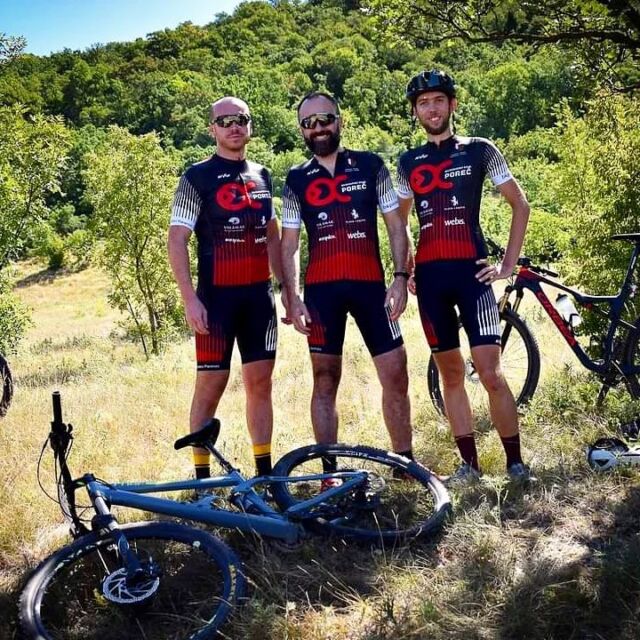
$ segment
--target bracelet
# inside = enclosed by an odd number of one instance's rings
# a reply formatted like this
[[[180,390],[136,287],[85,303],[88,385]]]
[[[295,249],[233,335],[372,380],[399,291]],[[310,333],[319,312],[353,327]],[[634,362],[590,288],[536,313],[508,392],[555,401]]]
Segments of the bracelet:
[[[408,272],[404,271],[397,271],[393,273],[394,277],[400,277],[406,279],[404,280],[408,280],[410,276],[410,275]]]

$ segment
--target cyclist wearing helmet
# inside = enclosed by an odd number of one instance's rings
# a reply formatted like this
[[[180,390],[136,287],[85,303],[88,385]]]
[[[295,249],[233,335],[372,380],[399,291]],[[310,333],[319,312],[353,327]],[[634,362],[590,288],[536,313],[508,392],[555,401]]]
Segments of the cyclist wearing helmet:
[[[304,97],[298,105],[298,119],[303,139],[313,155],[310,160],[289,170],[283,193],[283,219],[282,260],[288,303],[287,314],[297,330],[307,336],[311,356],[314,382],[311,406],[312,422],[317,443],[335,443],[338,431],[336,397],[342,370],[342,351],[348,312],[354,317],[375,364],[382,387],[383,416],[395,451],[412,458],[410,414],[406,354],[397,320],[405,309],[407,279],[406,266],[408,246],[407,232],[398,212],[398,201],[389,173],[381,158],[373,153],[345,149],[340,146],[341,121],[337,101],[328,94],[314,92]],[[389,237],[396,272],[390,286],[385,287],[377,230],[377,208],[382,211]],[[301,224],[306,227],[309,244],[309,259],[305,277],[304,302],[300,299],[297,257]],[[325,471],[331,471],[331,461],[325,461]]]
[[[207,160],[191,165],[181,178],[175,195],[169,231],[168,248],[170,263],[184,303],[186,318],[196,337],[197,374],[190,415],[191,431],[198,430],[214,415],[228,380],[233,344],[237,340],[242,362],[242,371],[246,394],[247,419],[258,475],[271,473],[271,441],[273,417],[271,393],[271,381],[277,341],[277,324],[273,291],[270,282],[269,262],[277,278],[281,281],[279,229],[273,212],[271,178],[265,167],[246,160],[246,148],[251,132],[251,119],[246,102],[233,97],[224,97],[211,106],[209,132],[216,142],[216,153]],[[193,231],[196,235],[198,243],[198,287],[194,291],[189,263],[188,242]],[[197,478],[209,477],[209,455],[206,450],[194,449],[194,461]]]
[[[425,145],[405,152],[398,162],[398,189],[401,215],[406,222],[414,199],[420,227],[418,244],[415,256],[414,283],[423,327],[440,373],[447,416],[463,461],[451,479],[455,481],[473,480],[480,476],[470,405],[464,386],[465,369],[459,346],[456,306],[468,336],[475,367],[489,396],[491,418],[499,433],[506,453],[508,474],[512,479],[529,479],[529,469],[522,463],[516,404],[500,368],[500,333],[498,309],[491,285],[496,280],[509,277],[512,273],[521,249],[529,216],[529,206],[524,193],[511,174],[503,156],[493,143],[483,138],[458,136],[453,133],[451,121],[457,106],[456,87],[451,77],[440,70],[423,71],[410,80],[406,92],[413,114],[427,132],[428,141]],[[508,244],[502,263],[498,265],[489,264],[479,218],[483,182],[487,174],[512,208],[512,219]]]

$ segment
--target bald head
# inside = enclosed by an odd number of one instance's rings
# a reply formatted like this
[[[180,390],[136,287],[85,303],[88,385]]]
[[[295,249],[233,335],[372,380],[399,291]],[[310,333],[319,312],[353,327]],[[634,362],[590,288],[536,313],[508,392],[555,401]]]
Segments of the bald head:
[[[211,105],[210,112],[210,123],[217,117],[225,115],[234,115],[239,113],[250,114],[248,104],[241,99],[231,96],[227,96],[218,100]]]

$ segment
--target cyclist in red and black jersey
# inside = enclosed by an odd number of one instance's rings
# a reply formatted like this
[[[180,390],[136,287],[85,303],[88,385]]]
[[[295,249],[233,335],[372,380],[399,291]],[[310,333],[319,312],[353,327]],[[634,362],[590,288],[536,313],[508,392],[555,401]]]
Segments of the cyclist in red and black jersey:
[[[347,315],[353,316],[372,355],[383,390],[383,414],[395,451],[411,457],[411,433],[406,354],[397,320],[405,308],[407,279],[406,266],[408,241],[406,229],[398,213],[397,197],[388,171],[381,158],[372,153],[343,149],[340,145],[341,122],[338,106],[334,98],[327,94],[316,92],[303,97],[298,107],[298,119],[305,142],[314,155],[310,160],[289,170],[283,193],[283,230],[282,245],[283,267],[288,303],[288,316],[297,330],[308,337],[314,380],[311,415],[316,440],[321,443],[336,443],[338,427],[336,397],[342,369],[342,352]],[[396,272],[389,288],[385,287],[377,229],[377,208],[382,211],[389,237]],[[300,230],[303,222],[307,231],[309,246],[309,260],[306,271],[303,303],[300,297],[297,258]]]
[[[251,119],[246,102],[227,96],[212,105],[210,131],[218,147],[213,157],[189,167],[180,180],[174,199],[168,245],[170,262],[183,299],[187,321],[196,337],[197,375],[190,416],[191,430],[197,430],[214,415],[227,383],[234,340],[238,343],[247,400],[247,419],[258,475],[271,473],[271,443],[273,416],[271,394],[271,381],[277,341],[277,325],[274,297],[270,281],[270,262],[277,279],[281,280],[279,232],[273,210],[271,179],[268,171],[262,166],[247,160],[245,150],[251,134]],[[188,241],[194,231],[198,246],[198,279],[197,292],[193,287],[189,264]],[[209,473],[209,453],[197,448],[193,454],[197,477],[207,477]]]
[[[518,479],[529,479],[529,469],[522,463],[516,406],[500,367],[500,333],[498,309],[491,285],[497,279],[510,277],[515,267],[523,241],[529,216],[529,206],[522,190],[511,174],[502,155],[492,142],[483,138],[459,136],[452,133],[451,120],[457,105],[454,81],[446,74],[437,70],[421,72],[409,82],[406,94],[411,103],[413,114],[428,133],[428,143],[406,152],[399,159],[398,180],[401,214],[406,221],[413,200],[420,225],[418,244],[415,256],[415,283],[422,323],[443,383],[443,394],[447,415],[463,461],[454,475],[455,480],[474,479],[480,475],[474,436],[471,409],[464,385],[464,364],[459,348],[456,306],[469,339],[474,365],[489,396],[491,417],[501,437],[506,452],[508,476]],[[489,264],[479,219],[483,182],[487,175],[512,207],[512,221],[506,255],[499,266]]]

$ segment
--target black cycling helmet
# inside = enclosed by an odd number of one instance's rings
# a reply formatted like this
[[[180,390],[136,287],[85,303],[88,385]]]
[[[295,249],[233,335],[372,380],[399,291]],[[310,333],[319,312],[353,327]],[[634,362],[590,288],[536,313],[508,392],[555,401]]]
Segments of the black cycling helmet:
[[[422,71],[411,79],[408,84],[406,90],[406,98],[414,105],[419,95],[429,91],[440,91],[446,94],[450,98],[456,97],[456,87],[452,78],[443,71],[434,69],[427,71]]]

